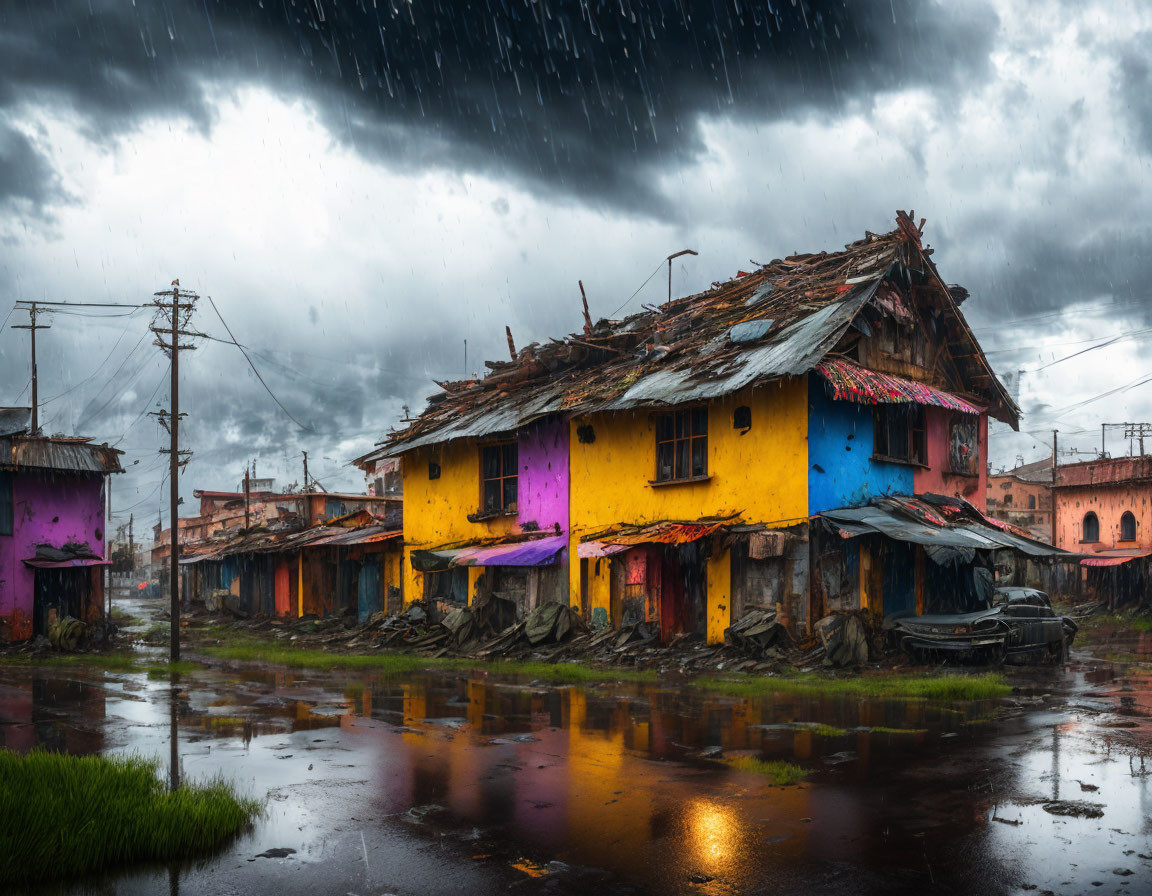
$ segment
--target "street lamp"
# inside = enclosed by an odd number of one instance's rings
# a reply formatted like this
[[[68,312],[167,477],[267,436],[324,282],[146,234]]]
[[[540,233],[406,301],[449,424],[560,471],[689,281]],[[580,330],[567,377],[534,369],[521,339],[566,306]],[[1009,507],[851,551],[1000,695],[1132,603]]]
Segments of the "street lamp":
[[[695,250],[685,249],[672,254],[667,257],[668,267],[668,300],[670,301],[672,297],[672,261],[676,258],[687,255],[695,256],[699,254]]]

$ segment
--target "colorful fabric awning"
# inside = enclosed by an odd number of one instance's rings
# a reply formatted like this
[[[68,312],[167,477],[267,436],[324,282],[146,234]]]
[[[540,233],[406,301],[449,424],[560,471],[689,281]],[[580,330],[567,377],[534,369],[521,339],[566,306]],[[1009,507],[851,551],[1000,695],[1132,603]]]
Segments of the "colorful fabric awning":
[[[837,359],[827,359],[816,367],[816,371],[832,386],[834,399],[868,404],[909,403],[936,406],[968,414],[979,415],[985,410],[955,395],[915,381],[870,370],[848,361]]]
[[[414,569],[424,572],[444,571],[455,567],[472,566],[494,566],[531,567],[551,565],[556,562],[560,553],[567,545],[567,537],[562,535],[515,542],[413,551],[411,561]]]
[[[1110,553],[1107,555],[1099,555],[1085,558],[1081,560],[1081,565],[1087,567],[1106,567],[1119,566],[1132,560],[1150,556],[1152,552],[1135,552],[1133,553]]]

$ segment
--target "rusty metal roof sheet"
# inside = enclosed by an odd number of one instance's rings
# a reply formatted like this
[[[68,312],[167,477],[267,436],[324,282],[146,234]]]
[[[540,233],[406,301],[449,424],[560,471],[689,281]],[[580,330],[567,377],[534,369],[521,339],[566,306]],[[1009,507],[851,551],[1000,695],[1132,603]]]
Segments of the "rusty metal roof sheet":
[[[123,473],[119,458],[124,453],[105,444],[97,445],[85,439],[73,438],[54,438],[25,435],[0,436],[0,466],[41,469],[64,472]]]
[[[1015,426],[1020,412],[988,364],[948,288],[940,278],[911,218],[901,211],[891,234],[871,234],[838,252],[800,255],[774,261],[695,296],[676,299],[619,321],[601,320],[581,334],[525,347],[510,361],[487,362],[489,373],[481,379],[439,384],[443,391],[429,398],[427,408],[404,428],[390,433],[378,448],[355,461],[359,466],[436,443],[513,431],[541,417],[672,405],[714,399],[766,381],[805,374],[837,346],[865,306],[874,305],[881,283],[922,285],[949,343],[964,346],[956,361],[965,380],[980,383],[972,389],[995,416]]]

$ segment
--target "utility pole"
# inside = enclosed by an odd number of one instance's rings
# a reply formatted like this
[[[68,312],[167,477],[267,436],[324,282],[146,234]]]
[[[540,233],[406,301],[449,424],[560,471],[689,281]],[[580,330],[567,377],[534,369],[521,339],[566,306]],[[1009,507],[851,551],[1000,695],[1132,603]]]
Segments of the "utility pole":
[[[311,508],[310,495],[311,489],[309,481],[308,464],[308,455],[307,451],[303,451],[303,468],[304,484],[303,488],[304,498],[304,522],[306,526],[311,524]]]
[[[185,291],[182,298],[178,279],[171,282],[171,289],[155,293],[158,315],[151,328],[157,336],[155,343],[168,353],[171,359],[170,376],[171,406],[169,412],[158,415],[162,424],[168,428],[170,440],[169,456],[171,549],[170,566],[170,662],[178,662],[180,655],[179,631],[180,611],[179,541],[178,532],[179,472],[181,467],[188,462],[181,457],[192,453],[179,449],[179,421],[183,415],[179,410],[179,351],[194,349],[193,345],[180,343],[180,337],[203,335],[186,330],[198,297],[194,292]],[[167,316],[169,327],[156,326],[161,316]],[[164,336],[168,336],[169,342],[164,342]],[[171,299],[170,307],[165,301]]]
[[[129,529],[129,555],[130,559],[129,566],[129,571],[133,573],[135,572],[135,558],[134,547],[133,528],[134,518],[133,514],[130,514]]]
[[[244,482],[245,516],[245,523],[244,527],[246,531],[250,528],[250,479],[249,468],[246,466]]]
[[[1104,459],[1106,455],[1106,423],[1101,423],[1101,451],[1100,455],[1101,459]]]
[[[1057,530],[1057,504],[1055,488],[1056,483],[1058,454],[1058,430],[1053,430],[1052,466],[1051,469],[1051,508],[1052,512],[1051,527],[1051,544],[1055,545]]]
[[[671,301],[672,295],[672,263],[673,259],[686,255],[698,256],[696,250],[686,249],[672,254],[667,257],[668,267],[668,300]]]
[[[37,318],[40,311],[36,302],[30,302],[27,309],[30,316],[30,322],[26,325],[13,325],[11,329],[25,329],[30,331],[31,343],[31,400],[32,404],[31,429],[34,436],[39,434],[38,403],[38,378],[36,344],[36,331],[40,329],[48,329],[51,325],[41,325],[37,323]]]

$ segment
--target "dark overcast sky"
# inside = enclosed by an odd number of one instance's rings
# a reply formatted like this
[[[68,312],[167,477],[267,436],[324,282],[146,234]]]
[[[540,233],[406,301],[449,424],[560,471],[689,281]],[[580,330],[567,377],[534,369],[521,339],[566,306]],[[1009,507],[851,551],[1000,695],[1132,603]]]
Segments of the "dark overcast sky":
[[[247,457],[282,482],[298,478],[301,449],[329,489],[362,485],[346,465],[442,379],[470,371],[502,353],[506,323],[521,344],[578,328],[580,278],[597,315],[611,315],[670,252],[690,246],[701,253],[675,267],[676,292],[696,291],[755,260],[826,248],[890,227],[897,207],[923,214],[942,274],[973,292],[965,309],[1002,374],[1020,376],[1024,434],[995,438],[996,463],[1035,458],[1055,427],[1084,451],[1098,443],[1099,420],[1152,419],[1148,365],[1149,165],[1152,153],[1151,13],[1144,4],[1116,2],[754,2],[494,0],[470,3],[391,0],[167,0],[8,0],[0,12],[0,316],[19,298],[143,302],[173,278],[212,297],[300,428],[275,406],[234,347],[209,342],[187,356],[182,383],[193,458],[181,489],[233,487]],[[59,314],[41,338],[43,416],[50,431],[80,431],[125,447],[132,474],[117,481],[115,507],[152,521],[162,500],[160,432],[145,412],[167,398],[164,368],[142,313],[105,319]],[[26,334],[6,329],[0,337],[1,404],[27,400]],[[223,338],[223,325],[205,299],[196,325]],[[628,307],[661,299],[667,283],[657,275]],[[1043,369],[1049,363],[1114,335],[1120,342]]]

